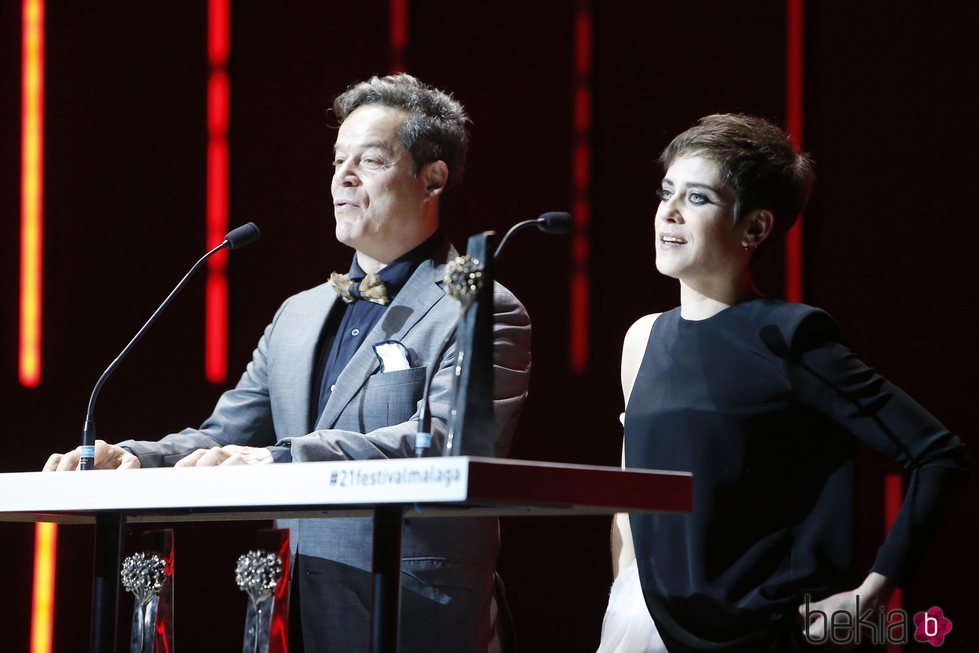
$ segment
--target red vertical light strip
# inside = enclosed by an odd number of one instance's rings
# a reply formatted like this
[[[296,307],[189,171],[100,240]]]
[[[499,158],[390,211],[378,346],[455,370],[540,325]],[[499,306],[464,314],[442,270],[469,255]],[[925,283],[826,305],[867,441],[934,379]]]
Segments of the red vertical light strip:
[[[19,380],[24,387],[38,387],[41,379],[41,348],[43,220],[43,135],[44,113],[44,27],[45,5],[43,0],[24,0],[22,4],[22,150],[21,169],[21,250],[19,348]],[[41,522],[35,526],[35,539],[30,646],[31,653],[49,653],[52,649],[55,582],[55,565],[57,550],[57,525]]]
[[[575,5],[574,28],[574,73],[572,110],[573,114],[572,157],[572,214],[574,218],[574,227],[571,243],[570,332],[570,362],[572,371],[576,374],[584,374],[587,370],[589,359],[589,347],[590,282],[589,275],[590,253],[589,232],[590,210],[590,171],[591,157],[590,142],[591,120],[592,18],[589,0],[577,0]]]
[[[44,81],[44,0],[25,0],[22,4],[22,100],[21,213],[20,306],[18,372],[20,383],[27,388],[39,386],[41,375],[42,259],[43,231],[43,127]]]
[[[786,7],[786,122],[787,130],[797,151],[801,151],[803,144],[804,51],[804,0],[787,0]],[[798,220],[786,236],[785,247],[785,296],[790,301],[803,301],[803,217],[799,216]]]
[[[57,539],[57,525],[52,523],[36,523],[35,529],[34,574],[32,612],[30,648],[31,653],[50,653],[52,649]]]
[[[409,0],[390,0],[390,35],[391,57],[391,73],[406,72],[406,63],[409,32]]]
[[[207,93],[207,119],[208,137],[206,195],[207,249],[220,245],[228,229],[229,181],[229,164],[228,131],[230,111],[230,87],[227,70],[230,47],[230,0],[208,0],[208,52],[210,71]],[[228,295],[226,274],[227,252],[223,251],[209,259],[206,285],[205,376],[210,383],[223,383],[227,377]]]
[[[903,475],[899,473],[890,473],[885,476],[884,485],[885,520],[885,536],[890,531],[903,503]],[[903,605],[903,593],[899,588],[893,594],[887,606],[887,611],[901,609]],[[897,644],[887,644],[885,653],[899,653],[904,650],[904,646]]]

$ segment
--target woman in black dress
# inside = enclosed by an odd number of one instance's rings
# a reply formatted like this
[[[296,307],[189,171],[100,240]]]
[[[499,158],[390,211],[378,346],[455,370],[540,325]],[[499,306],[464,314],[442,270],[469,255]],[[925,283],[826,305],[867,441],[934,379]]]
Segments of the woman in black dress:
[[[831,633],[823,616],[839,611],[874,615],[921,559],[924,544],[969,473],[962,443],[915,402],[860,361],[847,347],[830,316],[816,308],[762,297],[753,284],[749,265],[756,250],[784,234],[804,207],[814,179],[809,159],[794,151],[785,133],[765,120],[741,115],[712,115],[674,139],[660,158],[665,168],[655,220],[657,271],[680,281],[680,307],[638,320],[625,337],[621,377],[626,400],[624,462],[625,466],[693,472],[695,504],[691,513],[616,517],[613,529],[613,560],[618,574],[635,561],[647,609],[669,651],[797,651],[815,643],[835,649],[853,646],[856,628]],[[910,474],[903,506],[871,569],[854,576],[854,444],[858,439],[904,465]]]

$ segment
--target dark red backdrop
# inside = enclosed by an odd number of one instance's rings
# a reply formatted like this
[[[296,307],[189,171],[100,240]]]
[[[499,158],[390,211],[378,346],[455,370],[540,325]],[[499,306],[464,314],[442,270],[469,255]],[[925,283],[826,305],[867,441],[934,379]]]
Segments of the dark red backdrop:
[[[150,6],[117,1],[106,3],[48,3],[46,56],[44,334],[42,385],[24,390],[17,383],[20,18],[18,2],[0,7],[0,181],[1,378],[4,415],[2,471],[37,470],[48,453],[76,445],[90,384],[204,247],[205,96],[207,73],[205,2]],[[805,143],[816,159],[820,180],[805,226],[806,300],[832,311],[864,358],[916,397],[968,442],[975,443],[972,414],[976,385],[975,251],[977,231],[976,158],[973,33],[978,10],[880,1],[865,3],[813,2],[806,12]],[[659,151],[670,137],[707,112],[746,111],[783,121],[785,101],[785,1],[750,3],[594,2],[590,368],[584,377],[571,374],[569,359],[569,241],[526,233],[514,242],[497,273],[526,303],[534,322],[534,377],[515,457],[616,465],[620,448],[618,367],[622,335],[637,316],[676,304],[676,288],[653,269],[650,230]],[[388,3],[238,2],[232,8],[231,223],[255,220],[263,229],[262,243],[236,254],[230,263],[230,378],[236,378],[266,322],[285,296],[319,282],[351,254],[333,241],[327,179],[333,134],[323,110],[347,83],[389,69]],[[449,232],[457,244],[474,232],[570,206],[574,1],[461,3],[445,0],[417,0],[411,9],[408,71],[457,94],[474,117],[474,140],[465,190],[445,206]],[[521,650],[590,651],[596,647],[610,577],[606,518],[538,520],[505,519],[501,570],[509,587]],[[205,383],[203,372],[203,278],[197,278],[105,388],[98,407],[100,433],[111,439],[152,437],[202,420],[222,388]],[[244,598],[231,582],[231,566],[252,526],[178,526],[177,639],[182,651],[232,650],[240,635]],[[905,597],[911,609],[940,605],[956,624],[944,651],[974,650],[979,630],[967,621],[975,610],[976,492],[974,484]],[[91,530],[61,528],[54,650],[83,651],[87,640]],[[33,527],[0,524],[0,571],[5,597],[0,615],[4,651],[28,651]],[[882,474],[892,468],[867,454],[860,470],[860,547],[869,562],[882,531]],[[761,283],[771,295],[782,294],[782,258],[776,251],[760,264]]]

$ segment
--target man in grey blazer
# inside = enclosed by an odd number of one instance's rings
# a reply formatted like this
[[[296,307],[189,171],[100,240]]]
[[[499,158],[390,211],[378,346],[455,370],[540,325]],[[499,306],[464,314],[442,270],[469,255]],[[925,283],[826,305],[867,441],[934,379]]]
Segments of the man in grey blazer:
[[[224,393],[204,425],[152,441],[96,442],[97,468],[248,464],[414,457],[417,412],[428,367],[435,367],[431,390],[432,456],[442,452],[455,351],[455,339],[440,347],[458,319],[458,305],[442,290],[445,261],[455,254],[439,231],[439,199],[444,190],[461,178],[468,143],[467,116],[457,100],[403,73],[354,84],[333,102],[339,121],[332,185],[337,239],[356,250],[349,273],[287,299],[272,318],[236,388]],[[401,651],[488,651],[497,647],[493,583],[499,536],[497,520],[490,518],[407,520],[403,534]],[[296,566],[293,579],[301,610],[292,638],[307,651],[354,651],[366,649],[372,522],[363,518],[290,521]],[[494,403],[497,455],[506,455],[528,387],[530,363],[530,321],[524,308],[511,293],[497,283],[494,296]],[[392,340],[402,369],[381,372],[374,344]],[[78,450],[50,456],[45,469],[62,471],[77,467]]]

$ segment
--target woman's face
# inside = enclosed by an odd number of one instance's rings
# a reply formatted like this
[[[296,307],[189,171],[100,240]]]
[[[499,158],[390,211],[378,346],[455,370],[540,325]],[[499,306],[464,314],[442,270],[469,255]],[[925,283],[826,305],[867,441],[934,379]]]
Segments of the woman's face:
[[[722,179],[718,164],[704,157],[693,155],[676,159],[669,167],[658,191],[661,200],[655,215],[655,238],[656,267],[660,273],[689,283],[698,281],[719,281],[718,275],[740,275],[747,260],[743,245],[743,226],[735,225],[734,214],[735,193]]]

